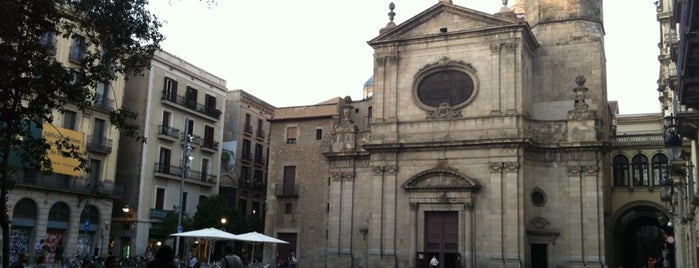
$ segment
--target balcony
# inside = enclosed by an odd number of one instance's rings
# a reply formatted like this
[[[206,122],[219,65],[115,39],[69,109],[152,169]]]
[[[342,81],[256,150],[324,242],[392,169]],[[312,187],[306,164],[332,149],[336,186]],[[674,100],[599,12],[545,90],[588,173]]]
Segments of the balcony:
[[[216,176],[208,173],[209,172],[202,172],[194,170],[189,170],[185,177],[185,182],[197,184],[210,187],[215,186],[216,182]],[[182,177],[182,168],[179,166],[168,165],[163,163],[155,163],[154,168],[154,176],[159,177],[177,180],[180,180]]]
[[[194,147],[201,147],[203,144],[203,140],[200,136],[194,135],[193,135],[191,140],[190,145]],[[180,142],[184,143],[184,139],[186,134],[184,131],[180,136]]]
[[[93,104],[94,107],[105,111],[112,111],[114,108],[114,101],[111,99],[107,97],[102,94],[96,94],[95,100]]]
[[[119,196],[124,194],[124,187],[120,185],[116,185],[111,183],[105,183],[99,182],[96,184],[88,179],[58,174],[45,175],[38,171],[25,169],[16,178],[16,185],[19,186],[30,187],[53,190],[60,192],[76,193],[88,195],[101,196],[107,195],[110,196]]]
[[[299,196],[298,189],[298,184],[294,184],[293,187],[291,185],[275,184],[274,193],[275,191],[275,196],[280,197],[297,197]]]
[[[248,134],[252,134],[253,127],[251,126],[253,125],[247,124],[244,127],[244,133]]]
[[[163,91],[161,102],[183,109],[187,109],[198,113],[214,120],[220,120],[221,111],[212,106],[208,106],[200,103],[197,103],[195,99],[169,94],[167,92]]]
[[[88,151],[96,153],[106,154],[110,154],[112,151],[112,146],[113,140],[98,136],[88,136],[87,149]]]
[[[240,189],[245,189],[257,192],[265,192],[266,190],[266,184],[262,182],[259,180],[241,179],[239,186]]]
[[[664,142],[662,134],[651,135],[645,134],[647,135],[634,135],[612,136],[612,142],[613,146],[643,146],[641,145],[650,146],[657,146],[664,147]]]
[[[257,154],[256,156],[255,154],[254,160],[255,164],[260,165],[264,165],[266,161],[265,157],[261,154]]]
[[[158,138],[159,138],[171,141],[177,141],[180,135],[180,130],[176,128],[171,127],[162,125],[158,125]]]
[[[258,129],[256,133],[256,137],[261,140],[264,140],[266,136],[266,132],[262,129]]]
[[[202,151],[206,151],[214,153],[218,151],[218,149],[219,143],[216,141],[204,139],[204,140],[201,147]]]

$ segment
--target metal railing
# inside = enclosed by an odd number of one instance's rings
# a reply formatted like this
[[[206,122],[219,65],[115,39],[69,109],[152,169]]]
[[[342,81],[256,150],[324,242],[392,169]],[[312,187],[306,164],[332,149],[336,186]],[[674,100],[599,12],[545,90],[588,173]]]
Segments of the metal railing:
[[[112,147],[113,141],[112,139],[108,139],[103,137],[90,135],[88,138],[87,149],[90,151],[99,153],[108,154],[112,152]]]
[[[124,187],[123,186],[110,183],[94,182],[86,178],[56,174],[45,175],[36,170],[29,170],[25,169],[15,179],[16,184],[20,186],[31,187],[35,187],[59,191],[81,193],[91,195],[123,195],[124,191]]]

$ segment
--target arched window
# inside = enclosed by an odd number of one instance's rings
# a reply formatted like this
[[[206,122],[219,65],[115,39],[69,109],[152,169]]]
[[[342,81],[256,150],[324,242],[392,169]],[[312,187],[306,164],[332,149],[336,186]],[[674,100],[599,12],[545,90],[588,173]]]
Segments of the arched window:
[[[633,157],[632,162],[633,180],[634,186],[649,186],[648,171],[648,159],[645,155],[639,154]]]
[[[659,186],[661,181],[663,177],[667,175],[668,161],[668,157],[661,153],[658,153],[652,157],[652,167],[653,181],[653,185],[658,186]]]
[[[627,157],[623,155],[617,155],[613,160],[613,167],[614,187],[624,187],[628,186],[629,170],[629,161]]]

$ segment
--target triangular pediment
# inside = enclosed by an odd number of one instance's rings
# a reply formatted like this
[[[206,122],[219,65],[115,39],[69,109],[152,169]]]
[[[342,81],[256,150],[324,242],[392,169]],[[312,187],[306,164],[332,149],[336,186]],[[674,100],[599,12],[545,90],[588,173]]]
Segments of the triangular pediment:
[[[404,22],[390,29],[386,29],[377,37],[368,42],[371,43],[395,40],[403,40],[448,33],[477,31],[506,26],[519,25],[517,21],[502,18],[497,16],[471,9],[451,4],[443,3],[439,3]]]

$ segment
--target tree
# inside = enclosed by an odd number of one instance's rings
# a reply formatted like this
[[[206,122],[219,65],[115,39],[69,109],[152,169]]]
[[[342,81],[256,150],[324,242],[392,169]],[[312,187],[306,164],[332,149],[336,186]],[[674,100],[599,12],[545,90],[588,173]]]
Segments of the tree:
[[[223,195],[214,195],[200,202],[197,207],[197,211],[192,218],[193,228],[198,229],[212,227],[225,228],[227,232],[236,233],[241,233],[247,230],[245,222],[239,211],[235,207],[234,203],[228,200]],[[225,218],[227,221],[224,226],[221,222],[221,218]]]
[[[96,100],[95,89],[99,82],[112,81],[121,76],[138,74],[147,68],[163,37],[159,32],[160,22],[146,8],[147,0],[1,0],[0,5],[0,98],[0,182],[0,227],[2,231],[3,245],[2,256],[10,256],[9,218],[7,207],[8,195],[15,183],[14,177],[21,168],[39,169],[44,172],[51,172],[51,163],[47,156],[47,151],[53,144],[63,155],[81,160],[79,168],[85,168],[85,159],[81,152],[64,137],[60,138],[52,144],[36,132],[44,123],[51,124],[54,116],[64,112],[67,105],[72,105],[82,111]],[[78,64],[68,64],[55,58],[55,38],[75,39],[81,37],[83,49]],[[110,122],[123,133],[141,139],[139,128],[131,123],[137,114],[123,108],[115,108],[110,114]],[[3,267],[9,267],[9,257],[4,257]]]

